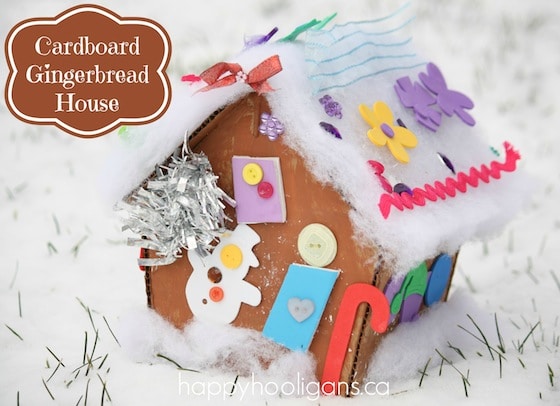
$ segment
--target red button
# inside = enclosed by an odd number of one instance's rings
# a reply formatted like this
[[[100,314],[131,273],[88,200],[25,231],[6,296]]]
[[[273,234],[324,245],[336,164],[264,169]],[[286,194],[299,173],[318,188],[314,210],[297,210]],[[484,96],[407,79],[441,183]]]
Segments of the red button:
[[[209,296],[212,301],[214,302],[218,302],[222,300],[224,296],[224,294],[223,290],[219,287],[212,287],[209,292]]]
[[[259,183],[257,189],[258,193],[261,198],[270,198],[273,194],[274,190],[273,186],[268,182],[264,181]]]

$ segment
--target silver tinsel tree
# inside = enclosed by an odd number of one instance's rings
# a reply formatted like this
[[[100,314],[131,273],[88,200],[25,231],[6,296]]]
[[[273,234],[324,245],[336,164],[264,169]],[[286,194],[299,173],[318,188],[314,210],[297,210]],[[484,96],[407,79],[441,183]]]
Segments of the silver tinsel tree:
[[[128,240],[128,244],[157,251],[158,258],[139,258],[138,263],[142,266],[150,266],[170,264],[180,257],[182,249],[196,249],[202,256],[212,250],[212,242],[225,231],[225,221],[231,221],[224,212],[225,206],[223,201],[235,208],[235,201],[216,185],[218,177],[213,173],[210,162],[204,153],[194,153],[189,148],[186,138],[183,147],[178,149],[166,164],[158,165],[153,176],[142,186],[134,191],[123,201],[119,203],[117,208],[125,212],[123,230],[130,230],[137,236]]]

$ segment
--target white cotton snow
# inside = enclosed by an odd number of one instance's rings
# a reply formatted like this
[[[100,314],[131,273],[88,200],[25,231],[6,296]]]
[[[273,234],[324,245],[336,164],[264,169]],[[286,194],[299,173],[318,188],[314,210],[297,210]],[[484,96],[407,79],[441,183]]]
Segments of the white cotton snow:
[[[478,327],[482,331],[489,344],[494,348],[499,344],[494,316],[484,311],[478,306],[467,292],[459,290],[453,293],[447,302],[438,304],[421,314],[418,320],[411,323],[401,323],[391,333],[386,335],[382,342],[370,360],[369,369],[364,380],[366,382],[389,382],[402,381],[414,377],[418,377],[430,359],[427,370],[429,371],[439,367],[441,359],[436,350],[448,360],[454,362],[461,357],[453,347],[458,349],[465,354],[470,354],[479,351],[488,351],[486,346],[468,333],[464,328],[482,340]],[[501,335],[509,337],[509,327],[503,323],[499,326]]]
[[[318,382],[315,373],[315,358],[308,352],[298,352],[290,351],[263,337],[258,331],[225,325],[218,325],[192,319],[182,330],[176,328],[151,309],[144,308],[131,311],[121,318],[117,334],[124,351],[133,361],[157,364],[169,364],[171,360],[185,369],[198,371],[207,375],[239,375],[245,378],[250,377],[258,382],[275,382],[279,385],[290,382],[297,386],[303,382]],[[369,367],[363,382],[388,382],[392,385],[418,376],[431,357],[427,372],[439,367],[441,359],[436,350],[448,360],[455,363],[461,357],[452,347],[457,348],[465,354],[487,351],[487,347],[465,330],[482,339],[478,329],[482,331],[491,346],[495,348],[499,342],[494,315],[480,308],[466,291],[456,289],[446,303],[439,303],[420,315],[419,319],[413,322],[399,324],[391,333],[387,334],[369,361]],[[512,332],[510,324],[502,322],[499,326],[501,336],[508,341]]]
[[[258,331],[228,325],[219,325],[193,319],[180,330],[173,326],[154,311],[146,308],[131,311],[122,318],[119,327],[118,336],[124,350],[134,362],[169,363],[173,361],[185,369],[198,371],[208,374],[232,374],[246,377],[250,376],[257,381],[282,383],[291,382],[295,384],[299,381],[312,382],[317,380],[314,374],[315,368],[315,359],[310,352],[293,352],[265,338]]]

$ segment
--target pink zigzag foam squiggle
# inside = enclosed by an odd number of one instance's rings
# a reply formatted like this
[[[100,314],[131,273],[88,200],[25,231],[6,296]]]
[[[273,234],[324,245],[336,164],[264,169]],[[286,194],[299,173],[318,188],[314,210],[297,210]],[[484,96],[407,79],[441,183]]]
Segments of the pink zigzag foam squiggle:
[[[444,183],[437,181],[432,185],[426,183],[423,188],[414,188],[412,194],[406,193],[384,193],[380,198],[378,206],[384,218],[388,218],[392,206],[402,212],[405,208],[412,210],[415,206],[424,206],[427,200],[431,201],[444,200],[448,197],[455,197],[458,192],[465,193],[469,185],[474,188],[478,187],[480,181],[488,183],[491,178],[499,179],[502,172],[513,172],[516,168],[516,163],[521,157],[518,151],[514,150],[513,146],[506,141],[504,145],[506,157],[504,162],[492,161],[489,166],[484,164],[478,169],[472,166],[468,173],[463,172],[459,172],[455,178],[449,177],[445,179]]]

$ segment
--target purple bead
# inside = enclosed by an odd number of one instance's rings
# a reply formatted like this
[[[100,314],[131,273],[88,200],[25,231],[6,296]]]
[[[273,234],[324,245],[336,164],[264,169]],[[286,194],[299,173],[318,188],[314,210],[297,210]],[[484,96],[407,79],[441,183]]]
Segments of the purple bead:
[[[438,152],[438,156],[440,159],[452,172],[454,174],[456,173],[453,165],[451,161],[444,155]]]
[[[392,128],[388,124],[384,123],[382,123],[380,127],[383,132],[387,137],[392,138],[394,137],[394,132]]]
[[[335,138],[340,139],[342,139],[341,135],[337,128],[331,124],[326,122],[320,122],[319,125],[326,131],[335,136]]]
[[[328,95],[325,95],[319,99],[319,101],[322,105],[326,105],[329,101],[332,101],[332,97]]]
[[[402,183],[397,183],[393,188],[393,192],[400,194],[404,193],[408,193],[411,195],[413,194],[412,189],[409,188],[406,184]]]
[[[405,128],[407,128],[403,121],[402,121],[399,117],[396,121],[399,126]]]
[[[261,122],[259,126],[259,132],[264,135],[266,135],[271,141],[275,140],[284,133],[284,127],[282,123],[275,117],[268,113],[262,113],[260,118]]]
[[[333,99],[332,98],[332,97],[328,95],[325,95],[319,99],[319,101],[324,107],[325,111],[329,116],[334,117],[341,119],[342,117],[342,108],[340,104]]]

